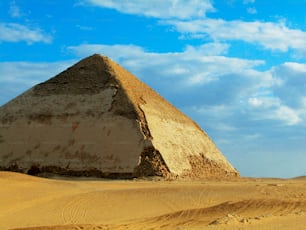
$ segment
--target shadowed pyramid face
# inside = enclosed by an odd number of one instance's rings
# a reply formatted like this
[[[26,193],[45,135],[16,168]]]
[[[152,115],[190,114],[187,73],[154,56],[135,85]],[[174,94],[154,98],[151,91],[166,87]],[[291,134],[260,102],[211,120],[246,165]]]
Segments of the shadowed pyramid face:
[[[238,176],[238,172],[232,167],[210,139],[195,123],[130,73],[106,57],[98,55],[94,55],[83,60],[56,76],[43,83],[37,85],[0,108],[0,165],[1,169],[25,172],[32,174],[46,173],[71,175],[125,178],[144,176],[224,177]]]

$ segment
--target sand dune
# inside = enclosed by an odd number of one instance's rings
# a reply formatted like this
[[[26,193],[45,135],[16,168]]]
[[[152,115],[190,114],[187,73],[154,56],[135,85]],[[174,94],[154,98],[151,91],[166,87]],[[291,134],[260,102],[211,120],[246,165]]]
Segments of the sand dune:
[[[271,229],[275,228],[282,229],[304,229],[306,221],[306,178],[301,178],[289,180],[271,179],[249,179],[243,178],[230,181],[180,181],[146,180],[113,181],[109,180],[100,181],[96,180],[66,179],[46,179],[8,172],[0,172],[0,229],[109,229],[204,229],[259,229]]]

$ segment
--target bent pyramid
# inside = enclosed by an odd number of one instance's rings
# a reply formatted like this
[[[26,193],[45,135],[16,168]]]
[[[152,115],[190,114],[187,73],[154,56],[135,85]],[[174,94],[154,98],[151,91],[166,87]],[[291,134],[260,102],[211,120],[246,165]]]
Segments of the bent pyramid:
[[[117,178],[129,178],[143,176],[148,176],[213,177],[222,177],[239,176],[238,172],[230,164],[207,135],[199,126],[169,103],[154,91],[116,63],[106,57],[96,54],[83,60],[56,76],[43,83],[39,84],[17,97],[0,108],[0,169],[5,170],[18,171],[33,174],[47,173],[65,175],[106,177]]]

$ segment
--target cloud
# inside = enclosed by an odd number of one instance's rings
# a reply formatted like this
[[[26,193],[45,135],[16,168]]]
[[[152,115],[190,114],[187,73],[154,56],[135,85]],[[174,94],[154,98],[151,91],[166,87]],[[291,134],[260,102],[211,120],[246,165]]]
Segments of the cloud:
[[[253,121],[254,120],[267,120],[282,121],[284,126],[285,125],[289,125],[287,126],[296,125],[302,122],[303,120],[300,115],[300,112],[284,104],[280,98],[274,97],[267,97],[259,98],[253,97],[248,99],[248,103],[252,108],[251,112]]]
[[[141,47],[134,45],[114,45],[92,44],[82,44],[77,46],[71,46],[67,47],[67,50],[77,55],[82,57],[90,55],[94,53],[103,53],[107,56],[111,56],[113,58],[117,60],[128,57],[136,57],[144,55],[154,55],[154,53],[147,52]],[[207,56],[214,56],[222,54],[226,54],[229,48],[229,45],[224,43],[207,43],[197,47],[189,46],[187,45],[184,52],[189,53],[190,55],[194,54],[198,56],[200,54]],[[173,54],[177,54],[175,53],[165,53],[160,55]]]
[[[53,40],[51,36],[44,33],[39,29],[35,28],[30,28],[20,24],[14,23],[0,23],[0,42],[17,42],[24,41],[30,44],[37,42],[49,43]]]
[[[271,80],[266,92],[253,95],[252,97],[249,97],[247,102],[251,108],[252,116],[254,120],[277,120],[282,121],[284,125],[292,126],[293,125],[303,125],[306,120],[306,105],[305,96],[306,86],[305,82],[306,70],[306,64],[287,62],[281,65],[272,67],[266,74],[270,75],[272,80]]]
[[[280,99],[278,98],[266,96],[260,96],[256,97],[257,96],[248,98],[248,102],[250,106],[252,106],[254,108],[264,108],[266,109],[280,106]]]
[[[229,44],[221,43],[207,43],[197,47],[191,46],[187,46],[185,52],[199,54],[197,53],[201,53],[206,56],[216,56],[228,54]]]
[[[271,71],[272,76],[276,79],[278,79],[277,84],[274,85],[273,90],[276,96],[282,99],[282,100],[286,105],[296,109],[303,105],[303,100],[306,90],[306,64],[287,62],[283,64],[272,68]]]
[[[180,0],[173,1],[171,0],[162,0],[146,1],[138,0],[124,1],[102,0],[82,0],[83,5],[89,4],[95,6],[117,10],[122,13],[152,17],[159,19],[159,24],[171,26],[182,35],[179,36],[180,39],[201,39],[207,41],[209,40],[218,43],[224,43],[232,41],[243,41],[255,45],[259,45],[265,49],[276,51],[286,52],[291,49],[295,50],[299,56],[304,57],[306,48],[306,32],[302,30],[289,28],[284,21],[274,22],[250,21],[235,20],[229,21],[221,19],[207,17],[206,13],[216,11],[213,5],[213,1],[193,0],[188,1]],[[249,14],[257,14],[256,7],[249,7],[246,9]],[[242,4],[250,4],[255,3],[255,0],[244,0]]]
[[[46,80],[73,64],[73,61],[63,61],[65,62],[43,63],[21,62],[0,62],[0,92],[1,90],[0,99],[0,106],[5,103],[9,100],[17,96],[22,92],[41,82]]]
[[[10,5],[9,12],[10,16],[13,18],[18,18],[22,17],[23,14],[22,14],[20,9],[16,3],[15,1],[12,1]]]
[[[261,22],[259,21],[247,22],[239,20],[229,21],[221,19],[197,19],[195,20],[189,20],[185,21],[177,20],[164,20],[163,23],[174,26],[176,30],[184,34],[190,34],[210,38],[214,41],[224,42],[225,41],[242,41],[254,44],[258,44],[267,49],[273,50],[277,50],[285,52],[289,49],[306,49],[306,32],[296,29],[291,29],[286,26],[284,22],[279,22],[275,23],[271,22]]]
[[[185,19],[197,17],[204,17],[206,13],[210,11],[214,11],[213,7],[210,0],[187,0],[189,1],[181,0],[154,0],[150,1],[136,0],[112,1],[114,0],[83,0],[84,4],[89,3],[89,4],[105,8],[114,9],[118,11],[123,13],[132,14],[150,17],[159,18],[174,18]]]
[[[135,45],[111,45],[91,44],[81,44],[83,45],[75,46],[71,46],[67,47],[67,51],[71,52],[80,57],[85,57],[91,55],[95,53],[100,53],[107,56],[111,57],[116,60],[127,57],[127,53],[129,58],[130,57],[135,57],[143,55],[144,53],[145,52],[143,48]]]
[[[299,124],[302,120],[299,115],[298,112],[291,108],[287,106],[280,106],[275,112],[274,116],[271,117],[271,119],[276,119],[274,118],[285,121],[287,125],[294,125]]]

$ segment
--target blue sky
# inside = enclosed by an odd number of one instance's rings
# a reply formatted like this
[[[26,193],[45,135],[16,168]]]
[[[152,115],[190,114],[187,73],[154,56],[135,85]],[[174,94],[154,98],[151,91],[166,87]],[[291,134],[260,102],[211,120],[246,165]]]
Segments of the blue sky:
[[[224,154],[243,176],[266,177],[292,177],[306,174],[306,0],[120,0],[67,0],[63,1],[39,0],[2,0],[0,6],[0,105],[4,104],[30,87],[53,76],[79,60],[94,53],[100,53],[108,56],[123,66],[196,121],[211,137]]]

